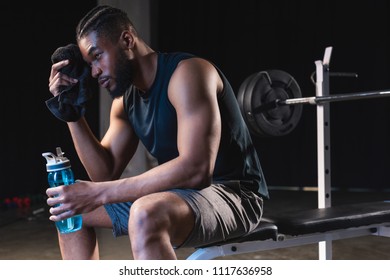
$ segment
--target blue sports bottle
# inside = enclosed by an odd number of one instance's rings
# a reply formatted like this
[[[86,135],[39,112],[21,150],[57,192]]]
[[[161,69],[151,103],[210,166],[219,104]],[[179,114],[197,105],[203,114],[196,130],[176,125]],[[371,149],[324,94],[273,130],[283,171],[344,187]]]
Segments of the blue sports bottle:
[[[43,153],[41,154],[45,158],[47,162],[46,167],[48,174],[48,182],[50,187],[54,187],[62,185],[70,185],[74,183],[74,176],[69,159],[63,156],[64,154],[59,146],[56,150],[57,155],[49,152]],[[77,215],[67,219],[55,222],[57,228],[61,234],[69,233],[74,232],[82,228],[82,215]]]

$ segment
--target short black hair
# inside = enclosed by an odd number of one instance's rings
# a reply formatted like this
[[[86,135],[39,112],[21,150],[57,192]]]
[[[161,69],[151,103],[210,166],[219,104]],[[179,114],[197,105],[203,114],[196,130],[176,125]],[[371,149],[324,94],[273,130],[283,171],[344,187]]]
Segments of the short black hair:
[[[123,10],[106,5],[99,5],[88,12],[79,22],[76,28],[76,40],[78,41],[82,38],[88,35],[90,32],[95,31],[99,37],[103,36],[113,41],[114,40],[118,39],[122,31],[131,27],[135,30],[133,24],[126,13]]]

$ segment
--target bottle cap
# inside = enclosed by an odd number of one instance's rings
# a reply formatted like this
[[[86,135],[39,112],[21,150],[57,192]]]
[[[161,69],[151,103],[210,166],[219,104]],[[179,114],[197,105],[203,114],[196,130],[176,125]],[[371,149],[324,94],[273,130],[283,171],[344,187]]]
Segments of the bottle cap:
[[[46,161],[47,161],[46,168],[48,172],[56,171],[65,169],[71,167],[70,161],[65,157],[63,156],[64,154],[59,146],[56,149],[57,156],[54,154],[50,152],[42,153],[42,156],[45,157]]]

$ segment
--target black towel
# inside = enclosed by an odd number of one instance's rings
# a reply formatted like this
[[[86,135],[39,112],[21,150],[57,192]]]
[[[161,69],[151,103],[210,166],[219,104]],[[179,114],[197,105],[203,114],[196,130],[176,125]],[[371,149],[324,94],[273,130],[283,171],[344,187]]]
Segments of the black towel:
[[[59,119],[66,122],[73,122],[78,120],[85,114],[87,102],[93,97],[90,89],[92,78],[90,68],[83,59],[78,46],[74,44],[69,44],[65,46],[57,48],[51,56],[52,64],[66,59],[70,59],[70,63],[64,67],[60,69],[60,72],[74,78],[78,79],[78,83],[68,86],[62,86],[60,89],[60,94],[45,101],[46,104],[49,110]]]

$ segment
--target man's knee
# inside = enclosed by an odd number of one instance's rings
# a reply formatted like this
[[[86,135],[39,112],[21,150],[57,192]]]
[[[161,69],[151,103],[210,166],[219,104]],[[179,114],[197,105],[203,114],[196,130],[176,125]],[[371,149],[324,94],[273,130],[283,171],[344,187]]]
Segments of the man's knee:
[[[88,213],[82,214],[83,223],[83,227],[90,227],[111,228],[112,224],[111,220],[103,206],[102,206]]]
[[[154,200],[145,197],[137,200],[133,203],[130,210],[129,221],[129,232],[140,231],[144,231],[144,233],[149,231],[154,232],[160,231],[169,227],[170,222],[169,211],[167,208],[170,207],[165,202],[158,199]]]
[[[129,223],[129,231],[130,239],[135,241],[137,238],[141,238],[144,242],[165,236],[169,236],[170,242],[175,245],[181,244],[187,237],[193,228],[195,218],[192,210],[185,201],[174,193],[166,192],[168,193],[158,193],[146,196],[139,199],[134,202],[130,210]]]

